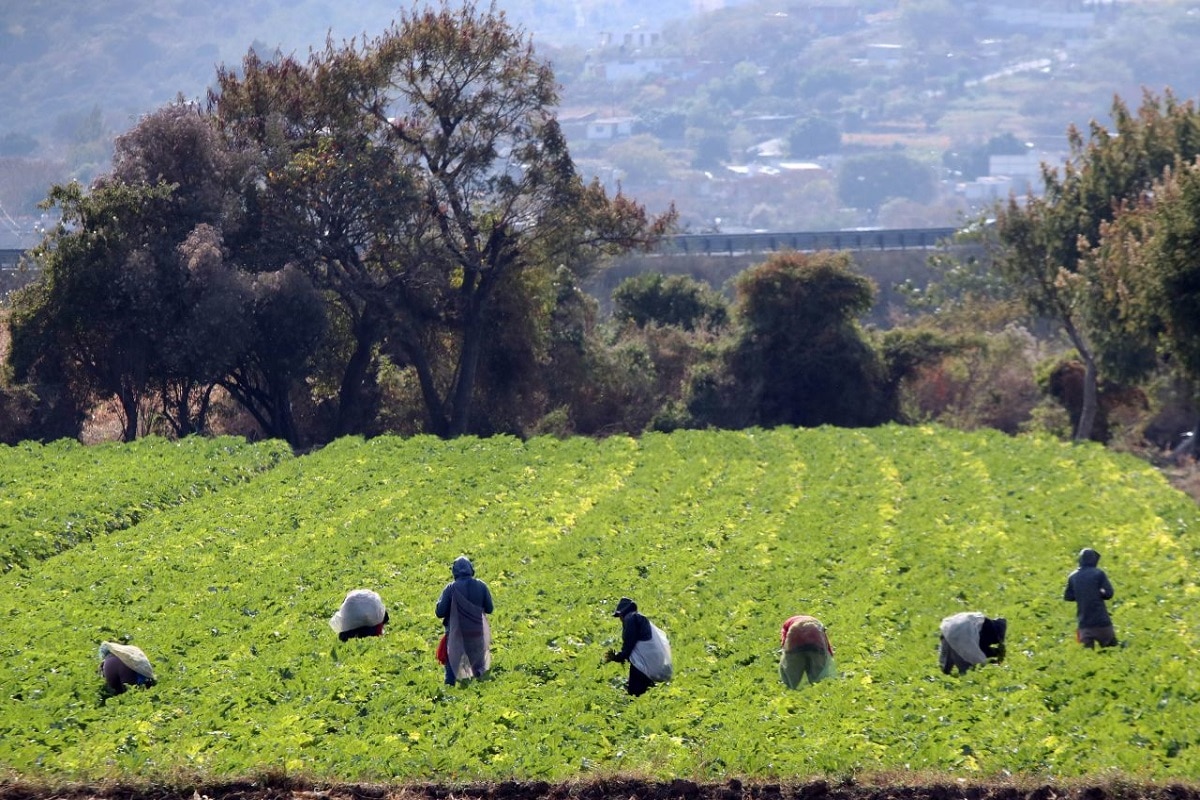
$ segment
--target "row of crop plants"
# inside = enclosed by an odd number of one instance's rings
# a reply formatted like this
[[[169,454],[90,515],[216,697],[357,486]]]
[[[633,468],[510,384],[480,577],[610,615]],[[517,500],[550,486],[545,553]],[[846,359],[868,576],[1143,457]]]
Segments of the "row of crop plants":
[[[113,443],[85,446],[69,439],[47,444],[29,442],[14,446],[0,445],[0,569],[8,571],[68,549],[95,536],[135,525],[152,512],[186,503],[202,495],[260,474],[292,455],[285,443],[275,441],[252,443],[233,437],[206,438],[194,437],[176,442],[152,437],[128,444]]]

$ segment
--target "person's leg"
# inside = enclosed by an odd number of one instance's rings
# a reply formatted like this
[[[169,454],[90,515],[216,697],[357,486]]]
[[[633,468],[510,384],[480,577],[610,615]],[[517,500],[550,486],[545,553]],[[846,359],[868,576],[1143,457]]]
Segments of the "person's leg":
[[[804,673],[804,666],[798,652],[794,650],[784,652],[781,656],[779,668],[782,681],[790,689],[795,689],[799,686]]]
[[[806,653],[806,671],[808,678],[810,684],[818,682],[821,678],[826,666],[827,652],[823,648],[814,647]]]
[[[939,649],[939,665],[942,672],[947,675],[951,674],[954,668],[952,657],[953,652],[944,636],[940,638]]]
[[[956,667],[960,676],[971,669],[973,665],[968,661],[964,659],[951,647],[943,639],[944,651],[939,655],[944,658],[943,665],[943,670],[945,674],[951,674]]]
[[[1078,632],[1078,640],[1086,647],[1092,649],[1096,645],[1103,647],[1111,647],[1118,644],[1113,626],[1104,626],[1081,628]]]
[[[444,667],[445,673],[445,684],[451,686],[455,685],[455,675],[451,666],[448,662]]]
[[[639,696],[645,693],[654,683],[651,679],[630,663],[630,668],[627,686],[627,693],[633,696]]]
[[[127,684],[135,684],[138,677],[137,673],[122,662],[114,655],[108,655],[102,665],[102,673],[109,690],[116,694],[124,693]]]

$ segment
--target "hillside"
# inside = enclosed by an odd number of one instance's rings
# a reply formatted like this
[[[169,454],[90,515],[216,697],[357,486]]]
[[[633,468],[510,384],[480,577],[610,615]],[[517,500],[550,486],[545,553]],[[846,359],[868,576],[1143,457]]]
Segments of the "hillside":
[[[51,137],[70,139],[71,128],[98,106],[105,122],[118,132],[130,126],[137,117],[181,95],[202,100],[218,64],[237,64],[251,46],[269,56],[275,49],[303,56],[311,48],[322,48],[328,35],[336,42],[380,35],[408,4],[384,0],[365,0],[348,5],[322,0],[251,0],[247,2],[221,0],[200,4],[174,0],[98,0],[84,4],[70,0],[37,0],[6,4],[0,28],[0,109],[0,137],[12,133],[28,135],[47,145]],[[614,25],[633,25],[647,13],[630,2],[549,3],[537,0],[505,0],[497,4],[544,46],[571,44]],[[691,13],[690,3],[677,0],[656,5],[655,16],[662,19]]]
[[[1193,669],[1200,633],[1186,611],[1196,603],[1199,509],[1143,463],[1091,446],[924,428],[858,430],[833,429],[692,433],[603,440],[346,440],[172,506],[145,510],[139,520],[0,577],[5,672],[0,673],[0,762],[12,777],[38,781],[220,779],[272,774],[307,780],[424,782],[585,781],[620,775],[702,781],[800,782],[831,779],[795,796],[841,796],[836,777],[945,775],[966,781],[1200,780],[1200,675]],[[494,671],[485,681],[446,689],[432,651],[439,632],[432,605],[459,553],[469,554],[496,597]],[[620,595],[631,596],[672,638],[677,677],[636,701],[623,695],[621,670],[600,658],[619,636],[610,609]],[[1073,642],[1073,607],[1061,600],[1064,578],[1084,545],[1097,548],[1118,592],[1112,608],[1122,648],[1090,653]],[[938,621],[962,609],[1009,619],[1008,660],[955,679],[935,667]],[[804,611],[825,620],[836,650],[840,677],[793,693],[783,689],[776,673],[779,623]],[[94,652],[102,639],[128,640],[151,654],[159,685],[108,699],[100,695]],[[378,589],[393,618],[384,637],[339,643],[325,622],[349,588]],[[75,499],[57,492],[25,505],[24,516],[44,514],[48,536]],[[71,470],[77,454],[46,450],[43,457],[58,470]],[[5,503],[31,494],[18,475],[3,485]],[[666,796],[697,796],[699,788],[671,784]],[[528,794],[553,794],[545,782]]]
[[[674,0],[649,6],[632,2],[504,0],[498,4],[552,63],[563,87],[561,119],[580,171],[624,189],[656,212],[676,203],[683,226],[696,230],[806,230],[881,224],[899,227],[948,225],[1036,179],[1038,161],[1060,162],[1068,126],[1106,120],[1115,94],[1135,105],[1143,89],[1192,97],[1200,88],[1196,18],[1185,5],[1163,2],[1046,5],[1027,0],[943,4],[864,0],[809,7],[782,0]],[[304,54],[327,40],[379,35],[398,12],[396,4],[380,0],[344,5],[317,0],[208,3],[41,0],[6,7],[0,48],[0,246],[29,247],[46,223],[35,209],[51,182],[88,181],[108,168],[112,138],[130,128],[138,117],[178,97],[202,100],[218,64],[236,65],[248,50]],[[922,180],[870,183],[861,198],[837,182],[845,160],[882,153],[911,159]],[[1019,174],[992,173],[988,158],[997,155],[1031,155]],[[795,133],[800,122],[824,126],[825,142]],[[816,160],[823,169],[796,173],[780,165]],[[591,130],[622,120],[629,124],[624,131]]]

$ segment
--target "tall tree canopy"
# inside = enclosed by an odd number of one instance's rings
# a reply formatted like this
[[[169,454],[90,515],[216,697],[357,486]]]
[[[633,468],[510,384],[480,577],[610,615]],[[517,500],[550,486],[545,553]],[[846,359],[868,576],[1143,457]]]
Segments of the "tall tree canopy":
[[[63,223],[38,251],[44,277],[14,305],[12,359],[18,374],[67,382],[74,396],[117,397],[124,412],[126,438],[138,435],[140,412],[149,401],[179,436],[203,429],[215,388],[221,387],[271,434],[299,444],[348,433],[374,433],[411,410],[382,407],[414,386],[425,420],[414,428],[448,436],[521,426],[539,405],[523,395],[543,391],[533,374],[547,365],[563,269],[578,282],[607,254],[651,244],[673,224],[673,211],[652,220],[638,204],[579,178],[554,115],[558,92],[550,66],[535,59],[531,43],[494,8],[443,5],[407,12],[379,38],[327,45],[303,61],[283,55],[264,60],[252,49],[238,69],[220,68],[206,108],[178,101],[145,118],[118,140],[112,170],[87,191],[76,185],[55,188],[50,200],[63,210]],[[292,405],[301,398],[323,423],[302,435]],[[490,414],[472,416],[480,400],[487,400]]]
[[[883,362],[855,320],[870,307],[876,290],[870,280],[854,272],[848,254],[781,252],[738,276],[734,321],[736,331],[726,355],[728,379],[714,373],[699,373],[693,383],[689,407],[698,422],[726,427],[791,425],[810,426],[822,425],[865,426],[880,424],[894,417]]]
[[[1125,205],[1114,220],[1102,226],[1100,244],[1085,253],[1080,272],[1087,313],[1095,320],[1102,352],[1108,356],[1114,372],[1124,377],[1141,377],[1157,363],[1153,356],[1162,356],[1170,368],[1191,384],[1194,399],[1200,398],[1200,260],[1194,255],[1200,251],[1200,162],[1180,162],[1138,202]]]
[[[52,373],[73,386],[75,394],[119,400],[125,439],[139,436],[144,408],[149,407],[179,436],[204,430],[215,387],[256,383],[266,359],[303,362],[314,346],[311,335],[295,334],[296,324],[319,332],[321,319],[296,313],[264,330],[262,313],[276,293],[297,294],[295,284],[244,272],[226,242],[245,239],[246,211],[242,198],[249,163],[241,152],[227,147],[209,117],[189,103],[175,102],[148,116],[117,140],[113,168],[86,192],[77,184],[53,188],[49,201],[62,210],[62,222],[35,253],[43,278],[14,300],[12,362],[18,377],[37,381]],[[260,415],[262,404],[247,406],[263,423],[266,434],[296,440],[288,409],[279,406],[302,375],[298,371],[285,379],[275,376],[272,412]]]
[[[1114,219],[1122,205],[1136,203],[1177,159],[1190,161],[1200,154],[1200,117],[1191,103],[1180,103],[1170,92],[1161,98],[1146,93],[1136,115],[1117,97],[1112,106],[1113,131],[1093,121],[1087,139],[1074,127],[1069,132],[1070,156],[1062,171],[1044,167],[1045,192],[1042,196],[1010,201],[997,217],[997,233],[1004,247],[997,264],[1010,283],[1017,289],[1033,312],[1059,322],[1085,364],[1084,400],[1075,434],[1079,439],[1092,437],[1097,405],[1098,368],[1095,339],[1101,328],[1094,323],[1089,327],[1080,290],[1083,284],[1072,278],[1079,273],[1082,252],[1099,244],[1104,224]],[[1120,340],[1109,338],[1107,344],[1124,351],[1107,350],[1111,361],[1136,357]]]
[[[494,297],[501,287],[537,271],[546,287],[559,263],[583,275],[601,254],[651,244],[673,222],[673,213],[651,220],[641,207],[621,195],[609,198],[598,182],[584,183],[575,171],[553,111],[558,99],[552,70],[535,58],[530,42],[493,6],[481,10],[471,3],[406,12],[384,35],[361,44],[328,45],[303,65],[287,57],[265,62],[249,55],[240,73],[222,69],[209,107],[236,140],[261,148],[265,170],[252,206],[263,209],[264,227],[274,234],[262,249],[269,258],[294,262],[338,298],[338,310],[352,339],[340,383],[339,433],[355,431],[372,360],[382,353],[417,376],[431,432],[448,437],[469,432]]]

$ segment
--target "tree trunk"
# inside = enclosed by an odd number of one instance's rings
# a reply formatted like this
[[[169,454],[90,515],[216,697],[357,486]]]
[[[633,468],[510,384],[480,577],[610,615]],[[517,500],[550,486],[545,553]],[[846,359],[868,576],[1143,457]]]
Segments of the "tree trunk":
[[[346,372],[342,373],[342,383],[337,392],[337,434],[341,437],[357,432],[362,424],[362,387],[366,382],[367,374],[370,370],[373,351],[378,339],[377,333],[378,327],[374,322],[373,315],[370,309],[365,309],[354,328],[354,350],[346,364]]]
[[[124,417],[124,421],[122,437],[124,442],[133,442],[137,438],[139,419],[139,403],[136,393],[123,391],[118,395]]]
[[[273,430],[268,433],[269,436],[280,437],[286,441],[294,448],[299,446],[298,436],[291,404],[290,388],[285,381],[272,383],[271,392],[273,400],[274,412],[273,416],[274,422]]]
[[[465,435],[468,430],[474,387],[478,371],[478,365],[482,350],[483,331],[481,317],[477,306],[474,306],[465,319],[457,380],[452,390],[451,407],[448,436],[455,437]]]
[[[451,422],[445,412],[445,404],[437,388],[432,369],[427,355],[423,349],[418,346],[405,346],[405,353],[417,374],[425,404],[432,434],[441,438],[450,438]]]
[[[1098,408],[1098,371],[1094,354],[1079,332],[1070,316],[1065,316],[1064,326],[1070,340],[1084,362],[1085,370],[1082,388],[1083,392],[1079,420],[1074,435],[1074,441],[1082,441],[1091,439]]]

